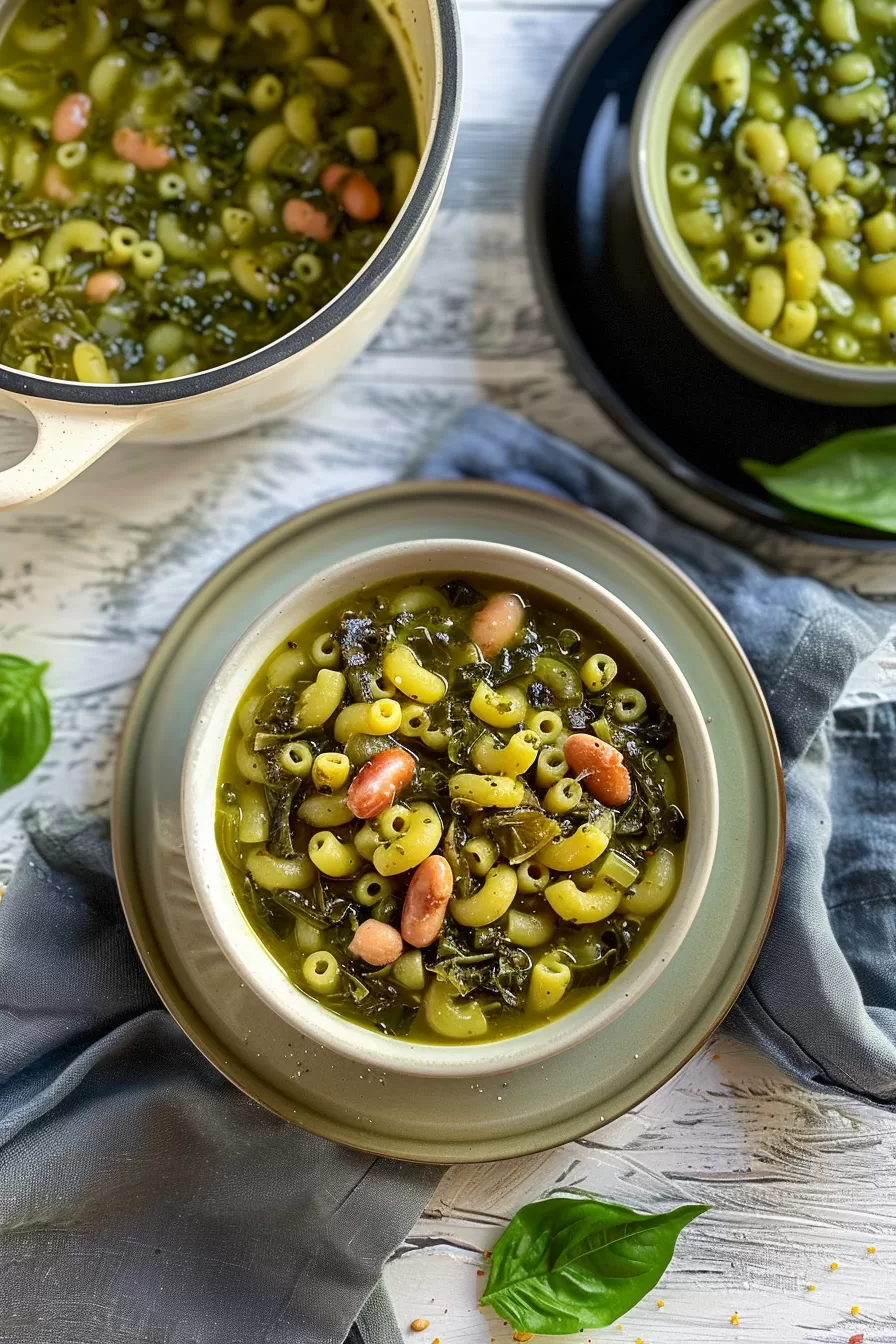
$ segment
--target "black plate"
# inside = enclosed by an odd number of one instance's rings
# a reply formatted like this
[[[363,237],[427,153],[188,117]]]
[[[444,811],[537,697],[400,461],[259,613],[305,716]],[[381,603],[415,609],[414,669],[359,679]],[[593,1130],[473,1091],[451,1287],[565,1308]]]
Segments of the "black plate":
[[[747,517],[811,540],[863,549],[896,549],[896,537],[798,510],[772,498],[737,466],[741,457],[750,456],[779,463],[845,430],[894,422],[894,409],[822,406],[770,391],[734,372],[691,335],[664,298],[647,261],[635,213],[629,178],[629,127],[639,81],[660,38],[682,6],[681,0],[619,0],[588,32],[560,76],[544,111],[529,165],[527,218],[530,254],[541,298],[557,337],[577,377],[632,441],[681,481]]]

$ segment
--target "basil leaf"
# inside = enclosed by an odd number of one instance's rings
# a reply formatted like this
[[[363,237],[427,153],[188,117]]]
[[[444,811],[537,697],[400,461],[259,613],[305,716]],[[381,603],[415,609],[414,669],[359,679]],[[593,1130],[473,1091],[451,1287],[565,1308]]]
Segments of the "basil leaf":
[[[740,460],[742,469],[759,481],[771,493],[804,510],[841,519],[887,532],[896,532],[896,425],[847,433],[822,443],[782,466],[777,466],[749,458]]]
[[[42,759],[50,743],[52,732],[50,707],[41,683],[48,664],[36,664],[12,654],[0,654],[0,794],[24,780]]]
[[[708,1209],[706,1205],[688,1205],[656,1215],[647,1215],[591,1198],[552,1197],[526,1206],[517,1213],[494,1247],[486,1289],[480,1301],[491,1306],[518,1331],[549,1334],[563,1334],[609,1325],[639,1302],[656,1284],[671,1260],[681,1228]]]

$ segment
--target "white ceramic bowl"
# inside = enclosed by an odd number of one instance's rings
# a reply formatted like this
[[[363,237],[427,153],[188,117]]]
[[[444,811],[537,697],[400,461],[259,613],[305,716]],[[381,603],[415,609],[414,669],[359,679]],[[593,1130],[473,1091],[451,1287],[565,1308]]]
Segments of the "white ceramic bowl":
[[[632,120],[631,149],[631,175],[636,208],[649,260],[664,294],[685,324],[710,350],[747,377],[783,393],[821,403],[853,405],[893,405],[896,401],[896,367],[882,364],[843,364],[786,347],[754,330],[703,282],[699,269],[675,223],[667,177],[667,142],[676,98],[695,61],[720,32],[754,4],[756,0],[692,0],[674,19],[654,51],[640,86]]]
[[[568,1048],[612,1022],[656,980],[685,937],[703,896],[715,854],[718,814],[718,788],[712,750],[701,710],[671,655],[641,620],[604,588],[564,565],[514,547],[461,540],[423,540],[370,551],[331,567],[286,595],[261,615],[225,658],[200,705],[187,746],[182,785],[182,810],[187,864],[201,907],[224,953],[258,996],[301,1033],[364,1064],[408,1074],[448,1077],[488,1075],[531,1064]],[[419,1042],[387,1037],[341,1017],[295,987],[255,935],[234,894],[215,839],[216,797],[223,743],[242,695],[261,665],[293,629],[330,604],[364,586],[401,576],[429,573],[486,574],[493,582],[539,588],[603,625],[633,655],[676,720],[687,782],[688,836],[680,888],[647,942],[610,984],[585,1003],[548,1024],[508,1039],[465,1045]]]

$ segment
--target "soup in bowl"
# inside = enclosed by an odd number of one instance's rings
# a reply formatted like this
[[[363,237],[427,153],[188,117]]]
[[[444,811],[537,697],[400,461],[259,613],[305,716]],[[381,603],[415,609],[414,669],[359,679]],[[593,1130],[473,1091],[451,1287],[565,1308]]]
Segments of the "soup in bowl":
[[[870,0],[693,0],[670,26],[644,75],[633,122],[633,173],[635,196],[648,254],[667,297],[696,335],[740,371],[782,392],[833,403],[886,404],[896,399],[896,188],[892,164],[896,139],[895,93],[889,51],[890,11]]]
[[[546,559],[487,543],[433,542],[389,548],[338,566],[273,607],[234,649],[216,678],[197,717],[185,765],[183,800],[188,863],[200,901],[221,946],[254,990],[303,1032],[353,1057],[410,1072],[452,1075],[511,1068],[565,1048],[611,1020],[661,972],[695,914],[713,860],[717,791],[706,728],[692,696],[668,654],[631,612],[589,580]]]

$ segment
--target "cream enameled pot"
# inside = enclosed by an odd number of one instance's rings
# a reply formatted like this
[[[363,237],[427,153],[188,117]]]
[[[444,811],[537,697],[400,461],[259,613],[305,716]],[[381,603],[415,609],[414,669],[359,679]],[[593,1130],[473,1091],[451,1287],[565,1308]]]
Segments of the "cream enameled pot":
[[[0,474],[0,508],[24,504],[54,493],[126,435],[181,443],[231,434],[313,399],[360,353],[384,323],[418,265],[442,195],[456,135],[460,104],[460,35],[455,0],[371,0],[402,58],[414,102],[423,152],[415,184],[401,212],[377,252],[340,295],[294,331],[249,356],[202,373],[164,382],[117,385],[82,384],[27,374],[0,365],[0,413],[36,421],[37,439],[30,455]]]
[[[386,546],[342,561],[294,589],[263,613],[230,651],[212,681],[197,712],[185,753],[181,797],[185,854],[192,884],[210,929],[243,982],[278,1015],[303,1035],[364,1064],[407,1074],[441,1077],[481,1076],[516,1069],[560,1053],[612,1023],[656,981],[685,939],[702,901],[715,857],[719,803],[715,762],[703,714],[671,654],[638,616],[607,590],[564,564],[514,547],[479,541],[429,539]],[[687,787],[688,835],[680,886],[643,948],[600,993],[543,1026],[512,1037],[464,1045],[405,1040],[382,1035],[337,1014],[295,986],[254,933],[235,896],[216,841],[216,803],[224,739],[245,690],[263,662],[297,626],[356,589],[401,576],[435,573],[487,574],[499,584],[532,586],[579,610],[608,630],[636,659],[676,721]]]

